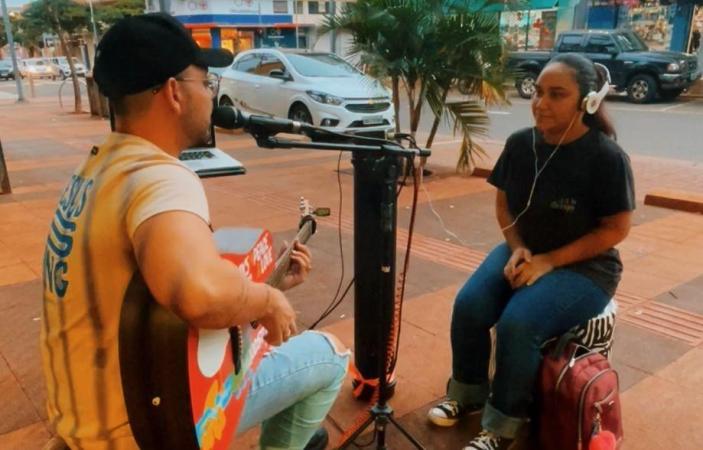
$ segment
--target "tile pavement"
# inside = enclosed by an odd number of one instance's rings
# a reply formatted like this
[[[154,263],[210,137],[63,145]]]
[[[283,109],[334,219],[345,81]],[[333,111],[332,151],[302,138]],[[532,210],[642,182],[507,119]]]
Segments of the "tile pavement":
[[[703,216],[640,205],[630,237],[620,246],[627,268],[618,293],[622,318],[618,326],[614,362],[621,375],[627,437],[625,449],[703,449],[703,432],[697,426],[703,405],[700,327],[703,311],[696,297],[703,284]],[[0,398],[0,449],[39,449],[49,437],[42,405],[44,396],[37,347],[42,242],[59,192],[75,165],[108,128],[105,121],[61,112],[49,101],[35,101],[23,107],[0,101],[0,131],[14,193],[0,197]],[[456,175],[453,169],[457,146],[450,136],[439,136],[430,165],[436,174],[426,180],[420,199],[403,322],[398,373],[399,385],[392,404],[400,421],[431,449],[459,448],[478,427],[478,418],[470,418],[455,430],[436,430],[427,425],[424,415],[429,405],[442,395],[449,368],[448,320],[454,293],[487,251],[501,239],[493,220],[493,190],[481,179]],[[264,150],[256,148],[251,139],[239,134],[221,134],[221,146],[246,164],[247,176],[205,180],[215,226],[244,225],[270,228],[278,241],[293,236],[298,195],[306,195],[317,205],[329,206],[338,214],[337,155],[327,152]],[[330,300],[341,274],[337,216],[320,221],[320,230],[311,243],[318,263],[310,282],[290,294],[302,324],[310,324]],[[703,194],[703,169],[688,162],[632,157],[640,203],[651,188],[683,189]],[[348,158],[343,156],[339,176],[345,201],[341,213],[341,235],[347,281],[352,267],[352,177]],[[351,399],[348,383],[328,418],[328,427],[336,438],[365,411],[365,406]],[[352,296],[322,325],[337,334],[348,345],[353,346],[353,300]],[[399,202],[399,239],[406,237],[410,188],[404,190]],[[500,150],[500,142],[484,142],[489,155],[478,165],[489,168]],[[236,440],[232,448],[254,448],[256,430]],[[394,432],[389,433],[391,448],[405,448],[406,443]],[[458,238],[446,234],[444,227],[455,232]],[[432,208],[444,219],[442,227]],[[521,447],[531,448],[527,438]],[[38,134],[36,123],[44,124]]]

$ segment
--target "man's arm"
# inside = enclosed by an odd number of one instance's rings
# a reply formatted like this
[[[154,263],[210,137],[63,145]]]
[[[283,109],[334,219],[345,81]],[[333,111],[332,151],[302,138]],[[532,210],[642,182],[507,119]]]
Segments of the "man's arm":
[[[181,211],[171,211],[158,214],[144,221],[135,231],[133,240],[137,262],[146,283],[157,302],[171,310],[192,326],[200,328],[224,328],[260,319],[269,332],[267,340],[275,344],[285,341],[295,330],[295,314],[284,296],[279,290],[260,283],[251,282],[231,263],[221,258],[216,248],[211,231],[203,219],[192,213]]]

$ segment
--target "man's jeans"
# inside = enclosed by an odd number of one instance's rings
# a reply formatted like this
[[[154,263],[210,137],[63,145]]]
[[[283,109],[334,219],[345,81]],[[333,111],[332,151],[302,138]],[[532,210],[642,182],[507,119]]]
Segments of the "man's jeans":
[[[261,449],[303,449],[324,419],[335,400],[346,375],[349,357],[349,350],[341,354],[334,349],[333,344],[323,334],[316,332],[306,332],[273,349],[261,362],[254,377],[237,433],[241,432],[262,423],[260,443]]]
[[[522,424],[526,422],[541,358],[540,349],[545,340],[560,335],[598,315],[610,301],[607,293],[585,276],[566,269],[557,269],[543,276],[531,286],[513,290],[503,275],[503,270],[512,253],[506,243],[496,246],[458,293],[454,306],[451,327],[451,336],[453,359],[453,371],[448,390],[448,397],[465,405],[487,403],[482,418],[482,427],[506,438],[514,438]],[[488,369],[490,354],[490,330],[495,324],[497,333],[496,370],[491,387],[488,382]]]

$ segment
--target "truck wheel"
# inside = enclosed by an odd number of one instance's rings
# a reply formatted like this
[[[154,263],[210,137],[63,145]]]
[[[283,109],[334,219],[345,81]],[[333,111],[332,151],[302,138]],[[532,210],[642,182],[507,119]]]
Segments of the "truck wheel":
[[[531,72],[528,72],[519,77],[516,83],[516,86],[518,93],[522,98],[529,99],[532,97],[535,91],[535,84],[537,75]]]
[[[676,99],[683,91],[683,89],[671,89],[669,90],[661,90],[660,95],[661,99],[665,101],[670,101]]]
[[[629,100],[634,103],[642,104],[651,102],[656,97],[658,88],[655,80],[652,76],[644,74],[638,74],[631,78],[627,86],[627,95]]]

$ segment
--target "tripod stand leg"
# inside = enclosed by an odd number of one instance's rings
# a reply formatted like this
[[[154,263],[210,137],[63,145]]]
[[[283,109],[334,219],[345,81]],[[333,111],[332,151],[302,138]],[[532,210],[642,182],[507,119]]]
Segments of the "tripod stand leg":
[[[368,426],[374,423],[374,416],[370,414],[363,424],[362,424],[356,429],[352,435],[351,435],[345,440],[336,448],[339,450],[344,449],[348,447],[353,444],[356,439],[365,431]]]
[[[388,416],[389,421],[405,436],[407,440],[411,442],[417,449],[421,450],[425,450],[425,447],[408,432],[399,424],[393,416]]]

